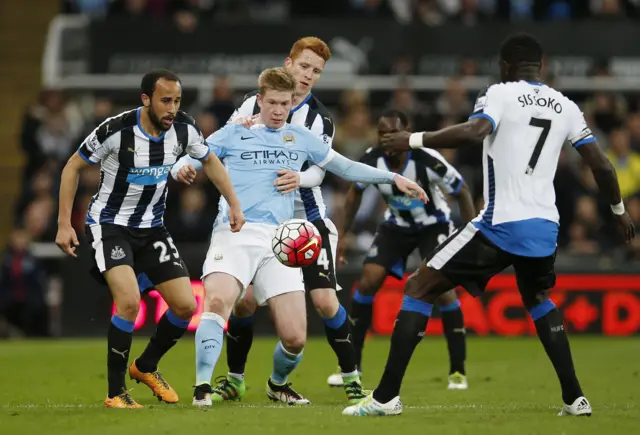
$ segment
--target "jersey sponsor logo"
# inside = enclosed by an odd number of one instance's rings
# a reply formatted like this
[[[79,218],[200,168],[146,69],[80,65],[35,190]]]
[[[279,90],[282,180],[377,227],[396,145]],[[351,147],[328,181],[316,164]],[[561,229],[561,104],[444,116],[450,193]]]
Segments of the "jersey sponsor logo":
[[[402,195],[403,196],[393,196],[389,197],[388,202],[389,207],[398,210],[412,210],[418,208],[423,207],[423,203],[421,200]]]
[[[253,160],[253,165],[262,165],[271,164],[286,165],[293,161],[298,161],[300,157],[297,152],[280,150],[263,150],[261,151],[248,151],[242,152],[240,156],[242,160],[247,160],[245,161]]]
[[[138,168],[130,168],[127,178],[127,182],[131,184],[144,185],[152,185],[160,183],[167,180],[168,176],[173,165],[164,165],[162,166],[158,166]]]
[[[536,106],[541,107],[550,108],[559,114],[562,113],[563,109],[562,105],[552,97],[542,97],[537,95],[527,94],[523,94],[518,97],[518,101],[522,108],[529,106]]]

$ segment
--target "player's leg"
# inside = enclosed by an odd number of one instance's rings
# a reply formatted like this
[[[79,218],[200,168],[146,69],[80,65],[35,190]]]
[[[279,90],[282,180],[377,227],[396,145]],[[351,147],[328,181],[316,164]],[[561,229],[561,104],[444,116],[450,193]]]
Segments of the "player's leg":
[[[380,382],[374,393],[358,404],[345,409],[343,413],[347,415],[363,416],[378,415],[396,415],[402,413],[402,404],[399,397],[400,388],[405,372],[415,348],[423,337],[435,303],[438,297],[456,285],[462,285],[474,295],[481,294],[491,276],[499,272],[509,265],[509,258],[506,254],[487,242],[471,223],[453,234],[438,247],[426,265],[422,265],[407,281],[401,309],[397,317],[392,335],[389,356]]]
[[[468,389],[468,384],[465,371],[466,347],[466,333],[464,325],[464,318],[456,291],[452,289],[439,297],[437,301],[438,308],[441,314],[445,338],[447,342],[450,364],[448,376],[448,390]],[[439,223],[430,226],[424,230],[420,238],[419,249],[422,258],[428,258],[435,248],[446,240],[449,235],[454,231],[453,224],[449,223]]]
[[[304,293],[301,272],[299,268],[290,268],[283,265],[272,255],[265,259],[256,273],[254,280],[254,295],[259,305],[267,305],[271,312],[277,334],[280,340],[276,345],[273,356],[273,371],[267,383],[266,393],[269,399],[293,405],[309,404],[309,401],[291,387],[288,377],[301,361],[306,338],[307,327],[305,297]]]
[[[211,378],[222,349],[224,338],[224,327],[237,300],[250,282],[262,254],[256,252],[254,240],[256,233],[250,225],[245,225],[241,233],[232,234],[228,226],[216,228],[213,233],[203,268],[203,282],[205,290],[204,308],[200,323],[195,335],[196,351],[196,383],[193,402],[194,406],[212,406],[212,397]]]
[[[135,321],[139,310],[140,296],[133,267],[133,250],[122,229],[114,225],[94,225],[87,227],[88,240],[92,247],[95,263],[92,273],[97,280],[108,285],[114,301],[115,311],[111,319],[108,331],[107,344],[107,368],[108,394],[104,403],[106,407],[121,408],[138,408],[142,407],[133,400],[127,391],[125,379]]]
[[[592,409],[590,404],[584,395],[576,375],[568,338],[564,327],[563,316],[549,297],[549,291],[555,284],[555,255],[547,257],[535,258],[515,257],[514,264],[518,285],[524,305],[529,312],[535,325],[538,336],[557,374],[562,389],[563,409],[559,415],[591,415]]]
[[[441,295],[437,300],[437,304],[441,314],[444,332],[446,338],[449,356],[450,364],[448,380],[448,390],[466,390],[468,387],[465,368],[466,352],[466,334],[463,315],[458,297],[455,288]]]
[[[140,357],[133,362],[128,370],[131,378],[148,386],[157,398],[167,403],[176,403],[179,399],[177,394],[158,370],[158,364],[160,360],[179,340],[184,334],[197,307],[196,301],[191,287],[187,268],[168,233],[163,229],[158,229],[157,234],[150,238],[145,245],[136,251],[136,259],[137,267],[142,273],[138,278],[139,283],[144,278],[148,279],[160,293],[169,308],[161,318],[152,337]]]
[[[226,347],[228,370],[228,375],[217,378],[215,387],[212,388],[211,401],[218,402],[229,400],[240,400],[245,395],[246,389],[244,378],[245,366],[253,340],[253,316],[257,308],[257,304],[253,295],[253,286],[249,285],[244,296],[236,303],[227,324],[227,340]]]
[[[352,299],[350,315],[352,333],[358,369],[362,372],[362,355],[365,339],[372,323],[374,298],[376,293],[382,285],[388,274],[399,280],[403,279],[405,270],[406,259],[416,247],[416,240],[415,236],[399,232],[384,224],[379,227],[373,243],[365,259],[361,277]]]

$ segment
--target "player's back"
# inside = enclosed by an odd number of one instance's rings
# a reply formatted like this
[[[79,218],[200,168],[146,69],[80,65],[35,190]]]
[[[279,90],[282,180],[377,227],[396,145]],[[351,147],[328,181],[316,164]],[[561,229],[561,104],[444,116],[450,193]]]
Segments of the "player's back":
[[[493,125],[493,132],[485,138],[483,154],[485,208],[478,220],[482,222],[484,228],[502,226],[503,232],[512,238],[545,238],[545,233],[556,231],[559,219],[555,203],[555,193],[553,183],[561,150],[566,140],[570,140],[575,147],[594,139],[576,104],[556,90],[540,83],[521,81],[494,85],[478,98],[472,117],[486,117]],[[526,250],[519,253],[530,253]]]
[[[306,128],[288,124],[277,130],[268,129],[263,125],[256,125],[248,129],[240,125],[227,124],[224,128],[213,134],[208,140],[217,156],[222,160],[228,172],[243,209],[247,222],[275,225],[293,217],[295,192],[283,195],[274,184],[279,170],[286,169],[299,172],[303,163],[312,157],[319,161],[323,159],[322,150],[310,151],[313,147],[310,141],[320,142]],[[218,220],[227,221],[227,202],[222,198]],[[327,145],[325,155],[329,149]]]

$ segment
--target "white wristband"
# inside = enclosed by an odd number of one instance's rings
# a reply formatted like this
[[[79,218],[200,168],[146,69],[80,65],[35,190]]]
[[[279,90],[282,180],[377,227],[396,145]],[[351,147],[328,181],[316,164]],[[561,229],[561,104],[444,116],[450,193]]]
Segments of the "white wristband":
[[[617,215],[622,215],[625,211],[625,209],[623,201],[620,202],[620,203],[613,205],[610,206],[613,213]]]
[[[423,147],[422,140],[423,136],[423,132],[415,132],[417,133],[412,133],[409,138],[409,146],[413,149],[419,148]]]

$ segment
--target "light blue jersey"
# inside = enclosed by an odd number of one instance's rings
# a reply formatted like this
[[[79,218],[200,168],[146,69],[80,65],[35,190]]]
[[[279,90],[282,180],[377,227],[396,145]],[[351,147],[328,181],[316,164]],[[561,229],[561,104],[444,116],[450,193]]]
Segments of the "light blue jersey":
[[[394,174],[349,160],[332,150],[329,144],[324,142],[304,127],[288,124],[277,130],[268,129],[263,125],[256,125],[250,128],[235,124],[228,124],[206,139],[212,152],[220,158],[227,169],[247,222],[276,225],[293,218],[295,193],[283,194],[274,185],[279,170],[286,169],[296,172],[300,171],[304,162],[309,161],[350,181],[360,181],[372,184],[393,182]],[[172,171],[173,177],[183,165],[190,164],[197,169],[203,167],[198,160],[185,156],[176,165]],[[222,197],[217,222],[228,222],[228,203]]]

